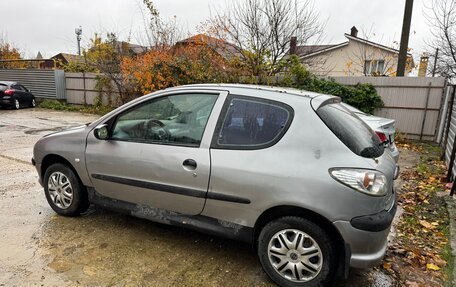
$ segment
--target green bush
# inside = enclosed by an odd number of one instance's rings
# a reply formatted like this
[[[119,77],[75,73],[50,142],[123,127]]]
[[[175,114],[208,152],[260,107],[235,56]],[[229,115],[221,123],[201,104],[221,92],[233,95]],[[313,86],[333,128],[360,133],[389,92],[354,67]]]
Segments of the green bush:
[[[285,75],[284,80],[277,85],[282,86],[286,86],[308,91],[338,96],[342,99],[342,101],[364,112],[371,114],[377,109],[383,107],[383,102],[374,87],[370,84],[358,84],[354,86],[348,86],[337,83],[333,80],[329,79],[324,79],[312,74],[300,63],[298,58],[294,56],[289,58],[289,68]]]
[[[39,105],[40,108],[50,109],[64,111],[70,111],[88,113],[100,115],[103,115],[113,110],[113,108],[107,106],[97,105],[90,106],[86,105],[69,105],[57,100],[43,100]]]
[[[43,100],[43,101],[39,103],[39,107],[49,109],[57,110],[74,111],[78,111],[82,108],[81,107],[68,105],[60,101],[56,100]]]

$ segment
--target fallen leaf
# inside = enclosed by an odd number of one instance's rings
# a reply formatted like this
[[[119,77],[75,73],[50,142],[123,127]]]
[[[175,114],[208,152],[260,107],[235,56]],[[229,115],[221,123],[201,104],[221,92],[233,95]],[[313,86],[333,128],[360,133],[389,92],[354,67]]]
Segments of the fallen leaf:
[[[428,222],[424,220],[420,220],[419,223],[424,227],[428,229],[434,229],[435,227],[435,226]]]
[[[440,270],[440,266],[439,268],[437,265],[430,263],[429,262],[426,266],[428,270],[432,270],[436,271]]]

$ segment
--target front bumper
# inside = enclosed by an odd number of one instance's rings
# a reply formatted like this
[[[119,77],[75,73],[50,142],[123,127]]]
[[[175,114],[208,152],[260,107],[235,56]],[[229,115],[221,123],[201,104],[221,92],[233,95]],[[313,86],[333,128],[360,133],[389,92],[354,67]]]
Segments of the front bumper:
[[[385,210],[375,214],[365,216],[357,217],[349,221],[336,221],[333,223],[340,233],[351,253],[349,262],[350,267],[359,268],[368,268],[376,266],[380,264],[386,252],[387,246],[387,238],[390,231],[391,224],[396,212],[397,204],[395,199],[389,210]]]
[[[38,173],[38,178],[39,176],[38,180],[41,186],[43,186],[43,181],[41,175],[41,164],[37,163],[35,159],[32,156],[31,162],[32,164],[36,169]]]

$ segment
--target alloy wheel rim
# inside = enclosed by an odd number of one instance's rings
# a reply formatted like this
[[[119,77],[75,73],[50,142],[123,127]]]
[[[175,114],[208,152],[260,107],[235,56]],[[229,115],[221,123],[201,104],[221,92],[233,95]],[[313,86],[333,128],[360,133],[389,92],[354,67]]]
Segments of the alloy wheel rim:
[[[36,105],[35,99],[32,99],[32,106],[35,107]]]
[[[277,232],[271,239],[268,248],[268,258],[275,271],[281,276],[286,279],[295,282],[307,282],[313,280],[321,271],[323,263],[323,256],[320,248],[317,242],[309,235],[301,230],[293,229],[287,229]]]
[[[19,109],[20,105],[19,101],[16,99],[15,102],[15,108],[18,109]]]
[[[54,172],[49,176],[48,183],[48,191],[52,201],[56,206],[62,209],[66,209],[70,207],[72,203],[73,199],[73,191],[71,183],[66,175],[60,172]]]

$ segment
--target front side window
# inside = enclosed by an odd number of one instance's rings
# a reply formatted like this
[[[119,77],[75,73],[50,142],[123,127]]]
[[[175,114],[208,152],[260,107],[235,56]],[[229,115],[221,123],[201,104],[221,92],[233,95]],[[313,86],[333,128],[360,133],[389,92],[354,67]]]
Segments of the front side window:
[[[227,100],[229,105],[227,109],[221,126],[216,133],[216,146],[220,148],[249,149],[263,148],[274,144],[281,138],[291,121],[293,111],[290,107],[278,102],[260,99],[241,97],[235,97]]]
[[[161,97],[142,104],[118,116],[113,126],[111,139],[118,140],[163,144],[192,146],[196,147],[200,145],[207,122],[218,95],[214,94],[182,94],[176,95]]]

